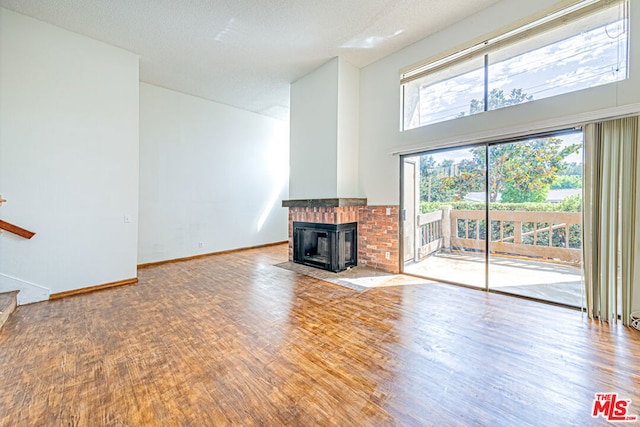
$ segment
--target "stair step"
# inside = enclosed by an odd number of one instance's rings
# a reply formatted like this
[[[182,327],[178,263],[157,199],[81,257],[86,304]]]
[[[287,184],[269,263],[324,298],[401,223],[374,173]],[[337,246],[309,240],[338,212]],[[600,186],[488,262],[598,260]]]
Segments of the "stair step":
[[[12,291],[10,292],[0,293],[0,328],[1,328],[15,309],[17,305],[17,295],[19,291]]]

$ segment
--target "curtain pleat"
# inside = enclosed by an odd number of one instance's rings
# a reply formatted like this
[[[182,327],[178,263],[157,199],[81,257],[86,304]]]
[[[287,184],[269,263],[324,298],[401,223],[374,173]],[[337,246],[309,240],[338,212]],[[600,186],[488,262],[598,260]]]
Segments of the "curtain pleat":
[[[638,206],[637,190],[638,170],[638,117],[633,117],[585,125],[584,131],[585,149],[583,227],[584,236],[583,253],[587,312],[590,317],[615,322],[620,317],[625,325],[629,324],[632,305],[634,285],[637,281],[634,268],[638,257],[636,249],[637,243],[636,211]]]
[[[594,309],[597,305],[594,291],[595,287],[594,278],[599,276],[598,267],[594,261],[598,256],[598,247],[592,243],[599,241],[598,230],[592,225],[600,221],[596,218],[599,212],[594,207],[599,205],[598,200],[598,196],[592,189],[599,187],[599,183],[594,182],[598,176],[595,152],[599,151],[597,134],[599,134],[599,124],[589,124],[583,127],[583,154],[584,158],[583,183],[583,244],[582,244],[585,292],[586,300],[586,310],[589,317],[591,318],[595,317]]]
[[[633,301],[633,291],[634,285],[640,285],[640,277],[636,279],[636,262],[638,255],[635,251],[635,244],[638,234],[636,215],[638,182],[637,181],[637,170],[640,165],[638,161],[638,145],[640,138],[638,117],[625,119],[624,133],[622,137],[625,142],[621,148],[621,191],[621,221],[622,226],[621,241],[621,258],[620,262],[621,270],[621,314],[625,324],[629,324]]]

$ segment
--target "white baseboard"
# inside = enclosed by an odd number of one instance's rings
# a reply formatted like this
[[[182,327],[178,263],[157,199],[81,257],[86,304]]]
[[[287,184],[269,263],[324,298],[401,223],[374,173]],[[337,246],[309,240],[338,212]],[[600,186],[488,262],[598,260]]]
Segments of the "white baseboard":
[[[17,305],[23,305],[48,300],[51,290],[33,283],[0,273],[0,292],[7,292],[16,290],[20,291],[17,297]]]

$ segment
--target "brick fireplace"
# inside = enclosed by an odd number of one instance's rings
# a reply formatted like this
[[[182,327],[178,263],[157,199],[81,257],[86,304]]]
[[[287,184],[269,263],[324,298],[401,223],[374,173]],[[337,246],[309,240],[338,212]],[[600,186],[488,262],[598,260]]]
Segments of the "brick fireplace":
[[[367,199],[337,198],[329,199],[286,200],[282,202],[283,207],[289,207],[289,260],[294,261],[293,222],[339,225],[357,222],[357,265],[369,267],[383,271],[393,273],[399,273],[399,209],[398,205],[380,206],[373,206],[367,205]]]

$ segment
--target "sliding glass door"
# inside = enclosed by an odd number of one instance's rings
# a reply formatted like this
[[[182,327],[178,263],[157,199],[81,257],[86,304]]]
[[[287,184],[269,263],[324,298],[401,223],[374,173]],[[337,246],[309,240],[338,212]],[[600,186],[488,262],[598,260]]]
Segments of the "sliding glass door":
[[[413,232],[415,236],[412,240],[414,247],[405,250],[405,272],[438,280],[482,288],[486,288],[486,205],[484,196],[486,176],[485,170],[486,158],[486,146],[460,148],[426,153],[415,157],[406,157],[403,164],[404,174],[403,214],[404,230],[411,229],[410,224],[414,224]],[[415,197],[407,193],[409,174],[405,173],[414,166],[416,167],[415,182],[412,188],[420,189]],[[415,219],[409,216],[412,212],[416,212]],[[415,207],[410,206],[416,200]],[[405,233],[405,242],[409,241]]]
[[[581,306],[583,293],[581,260],[582,232],[581,226],[582,218],[582,132],[573,132],[513,142],[489,145],[489,177],[490,197],[488,214],[491,225],[491,238],[489,244],[489,255],[488,284],[490,289],[573,306]]]
[[[416,173],[404,175],[404,188],[413,188],[412,197],[403,194],[405,249],[404,272],[433,279],[575,306],[582,306],[582,271],[581,258],[582,236],[581,216],[582,200],[582,133],[573,131],[563,131],[530,138],[428,152],[402,159],[407,169]],[[411,233],[413,238],[407,239],[407,233]]]

